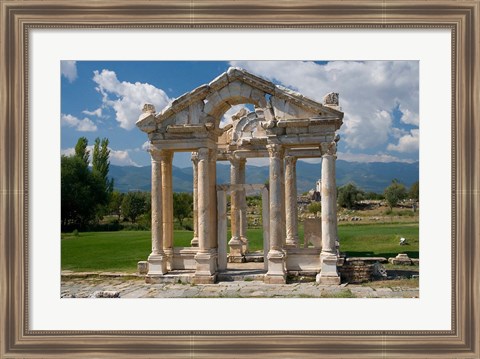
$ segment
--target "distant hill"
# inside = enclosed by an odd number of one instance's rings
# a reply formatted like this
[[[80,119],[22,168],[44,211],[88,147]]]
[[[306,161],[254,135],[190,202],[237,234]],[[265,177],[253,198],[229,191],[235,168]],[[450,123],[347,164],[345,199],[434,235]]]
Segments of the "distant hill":
[[[365,191],[371,191],[380,193],[395,179],[409,187],[419,179],[419,163],[417,162],[411,164],[395,162],[383,163],[378,162],[368,163],[349,162],[338,159],[336,169],[337,185],[340,186],[352,182]],[[151,167],[115,166],[111,164],[109,174],[114,180],[115,189],[124,192],[135,190],[150,191],[151,187]],[[298,193],[303,193],[315,187],[316,181],[321,177],[321,164],[312,164],[298,160],[297,165],[297,183]],[[192,167],[180,168],[173,166],[173,188],[175,192],[192,192],[193,182],[193,172]],[[248,183],[264,183],[268,179],[269,171],[268,166],[259,167],[255,166],[247,166],[246,175]],[[217,184],[229,183],[230,177],[230,166],[227,164],[217,163]]]

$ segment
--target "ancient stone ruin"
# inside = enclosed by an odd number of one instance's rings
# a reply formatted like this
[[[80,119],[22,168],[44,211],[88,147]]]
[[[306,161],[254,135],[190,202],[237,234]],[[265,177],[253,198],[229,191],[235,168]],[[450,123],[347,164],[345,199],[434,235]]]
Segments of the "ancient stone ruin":
[[[148,258],[147,282],[161,282],[176,270],[191,270],[193,283],[215,283],[217,275],[227,268],[227,245],[230,250],[229,261],[241,261],[248,250],[245,192],[249,186],[262,191],[264,233],[265,283],[285,283],[288,272],[317,272],[317,282],[324,284],[340,284],[340,278],[337,268],[338,259],[335,166],[338,137],[336,132],[342,124],[343,114],[340,110],[337,93],[327,94],[321,104],[289,89],[279,86],[239,68],[231,68],[210,82],[179,97],[158,114],[151,104],[146,104],[137,123],[138,128],[148,134],[152,164],[152,251]],[[296,159],[322,157],[321,200],[321,245],[305,248],[299,247],[297,223]],[[190,247],[173,247],[172,159],[174,152],[191,152],[194,172],[194,234]],[[248,158],[269,157],[269,185],[245,185],[245,165]],[[231,184],[216,184],[216,163],[219,159],[231,162]],[[233,117],[233,122],[221,129],[220,122],[225,113],[232,105],[253,104],[255,111],[248,113],[243,109]],[[227,244],[227,222],[226,194],[231,194],[231,226],[232,236]]]

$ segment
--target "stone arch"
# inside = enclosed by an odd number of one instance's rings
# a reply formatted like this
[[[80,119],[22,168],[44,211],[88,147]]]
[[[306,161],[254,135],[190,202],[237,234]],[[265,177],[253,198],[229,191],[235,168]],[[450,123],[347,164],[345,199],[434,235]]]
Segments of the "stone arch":
[[[218,258],[218,246],[216,194],[216,160],[229,160],[231,164],[231,184],[238,186],[245,185],[244,170],[246,159],[254,157],[269,157],[269,208],[276,209],[269,217],[270,241],[265,281],[271,283],[285,283],[287,272],[302,269],[305,263],[314,263],[314,272],[322,264],[320,283],[335,283],[340,280],[336,268],[336,224],[335,187],[336,132],[342,124],[343,114],[338,105],[338,94],[327,95],[322,104],[238,68],[231,68],[210,82],[179,97],[158,113],[152,105],[146,104],[136,125],[147,134],[151,145],[152,166],[152,207],[156,228],[152,233],[152,252],[148,259],[149,265],[147,281],[163,281],[167,272],[179,269],[194,270],[193,281],[197,283],[211,283],[216,281]],[[287,244],[286,230],[295,224],[295,215],[288,219],[285,213],[286,207],[294,209],[296,195],[295,182],[295,168],[296,158],[322,157],[322,219],[322,254],[300,250],[294,240]],[[174,248],[168,239],[172,236],[173,226],[166,223],[162,208],[172,209],[172,153],[187,151],[196,153],[194,172],[197,176],[198,236],[198,247]],[[219,125],[222,115],[232,106],[247,103],[253,104],[256,111],[237,116],[233,123],[220,130]],[[243,255],[242,242],[234,243],[238,250],[239,256]],[[291,198],[287,205],[285,197]],[[253,137],[253,129],[257,130]]]

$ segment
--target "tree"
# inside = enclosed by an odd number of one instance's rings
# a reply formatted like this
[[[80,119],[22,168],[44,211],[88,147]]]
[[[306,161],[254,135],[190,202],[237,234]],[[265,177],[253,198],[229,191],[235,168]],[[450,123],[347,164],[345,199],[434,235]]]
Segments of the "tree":
[[[123,193],[122,193],[118,191],[113,191],[110,197],[109,208],[109,212],[118,216],[118,220],[120,220],[121,214],[121,210],[123,198],[124,197]]]
[[[363,198],[363,192],[359,189],[352,183],[348,183],[338,189],[337,201],[340,206],[345,208],[352,209],[357,202]]]
[[[179,221],[179,225],[183,227],[183,219],[191,216],[193,208],[193,196],[188,193],[173,193],[173,211],[174,217]]]
[[[123,216],[129,218],[133,224],[138,217],[146,212],[147,208],[146,209],[147,204],[146,197],[144,193],[137,191],[133,192],[129,192],[125,194],[122,203],[121,209]]]
[[[82,156],[73,155],[75,156],[61,156],[61,213],[62,229],[83,229],[96,216],[96,205],[100,199],[99,197],[102,191],[103,185],[99,178],[93,175],[89,169]]]
[[[99,178],[103,184],[103,190],[101,194],[101,199],[97,206],[97,214],[99,218],[102,218],[104,214],[108,213],[108,206],[113,189],[113,179],[108,179],[109,165],[110,165],[109,158],[110,151],[108,147],[109,141],[107,138],[102,139],[96,138],[95,143],[93,148],[92,161],[92,171],[93,175]]]
[[[412,184],[409,190],[409,192],[408,194],[409,198],[413,199],[417,201],[419,200],[419,181],[416,181],[416,182]]]
[[[84,164],[88,167],[89,161],[89,156],[90,152],[87,149],[88,144],[88,140],[84,137],[80,137],[77,142],[77,143],[75,147],[75,156],[82,160]]]
[[[385,199],[391,210],[393,209],[393,207],[397,205],[399,201],[405,198],[407,194],[405,186],[397,181],[398,180],[392,180],[392,183],[385,189],[384,193]]]
[[[307,208],[308,212],[311,213],[316,214],[317,212],[321,212],[321,203],[319,202],[314,201],[310,203]]]

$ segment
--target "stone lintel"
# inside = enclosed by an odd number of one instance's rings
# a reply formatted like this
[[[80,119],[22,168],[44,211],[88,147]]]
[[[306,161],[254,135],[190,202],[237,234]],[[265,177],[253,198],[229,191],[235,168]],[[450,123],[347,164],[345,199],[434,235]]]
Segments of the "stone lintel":
[[[308,119],[292,119],[280,120],[277,122],[277,126],[280,127],[288,127],[286,128],[293,127],[298,127],[302,128],[310,126],[311,120],[307,118]]]
[[[177,139],[168,139],[162,140],[158,142],[152,142],[151,147],[152,149],[161,150],[169,150],[174,151],[189,152],[196,151],[200,148],[208,148],[213,150],[217,148],[214,140],[207,137],[208,138],[189,138],[184,142],[182,142]]]
[[[193,133],[204,132],[208,131],[207,125],[203,124],[186,124],[184,125],[171,125],[167,126],[166,132],[169,133]]]

